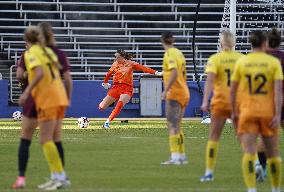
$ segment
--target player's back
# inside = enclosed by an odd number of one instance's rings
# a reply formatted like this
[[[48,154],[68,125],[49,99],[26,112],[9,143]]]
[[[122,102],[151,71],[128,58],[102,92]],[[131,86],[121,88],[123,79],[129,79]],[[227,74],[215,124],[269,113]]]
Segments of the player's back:
[[[237,60],[241,58],[244,55],[236,51],[230,50],[226,51],[222,51],[213,55],[209,57],[205,72],[208,73],[213,73],[215,74],[214,87],[214,91],[213,89],[214,94],[211,103],[213,105],[217,104],[218,105],[222,105],[222,108],[226,109],[230,109],[230,100],[229,102],[230,94],[230,78]]]
[[[171,73],[171,70],[175,68],[177,71],[177,78],[172,87],[169,91],[169,94],[175,94],[180,95],[186,98],[187,97],[188,99],[189,95],[189,92],[188,87],[186,81],[186,62],[185,58],[183,54],[179,49],[175,48],[169,48],[165,53],[163,59],[163,70],[164,74],[163,75],[164,83],[167,84]]]
[[[261,52],[254,52],[246,55],[239,60],[236,65],[234,74],[232,78],[234,80],[239,80],[239,96],[238,94],[240,105],[240,114],[243,115],[253,117],[270,117],[274,115],[274,80],[282,80],[283,76],[281,66],[279,60],[265,53]]]
[[[43,77],[32,91],[32,95],[35,100],[37,108],[45,109],[60,106],[67,106],[68,102],[67,95],[60,76],[59,69],[55,64],[58,60],[57,56],[54,53],[50,48],[46,47],[42,47],[38,45],[33,45],[30,49],[25,52],[25,61],[27,68],[29,76],[28,75],[29,83],[34,79],[35,75],[34,67],[38,66],[42,67],[43,73]]]

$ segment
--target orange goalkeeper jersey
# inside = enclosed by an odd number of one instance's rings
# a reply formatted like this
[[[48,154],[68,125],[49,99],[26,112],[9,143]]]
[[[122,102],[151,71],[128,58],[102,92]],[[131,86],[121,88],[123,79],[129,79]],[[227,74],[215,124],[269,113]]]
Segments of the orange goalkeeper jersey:
[[[129,60],[128,60],[123,61],[125,62],[119,63],[115,61],[112,65],[104,80],[105,83],[107,83],[112,74],[113,76],[113,84],[125,84],[133,86],[133,71],[135,70],[142,71],[146,73],[154,74],[156,71],[150,68],[144,66],[136,62]]]

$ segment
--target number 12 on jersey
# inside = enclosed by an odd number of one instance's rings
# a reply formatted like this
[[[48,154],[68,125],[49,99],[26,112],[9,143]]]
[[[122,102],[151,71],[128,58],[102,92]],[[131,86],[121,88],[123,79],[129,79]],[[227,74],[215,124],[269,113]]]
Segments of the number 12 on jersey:
[[[246,74],[246,78],[248,82],[249,93],[252,94],[267,94],[267,91],[265,90],[264,89],[265,84],[267,83],[267,79],[265,75],[266,74],[259,73],[254,76],[250,74]],[[254,85],[259,81],[258,86]],[[253,87],[256,87],[254,90]]]

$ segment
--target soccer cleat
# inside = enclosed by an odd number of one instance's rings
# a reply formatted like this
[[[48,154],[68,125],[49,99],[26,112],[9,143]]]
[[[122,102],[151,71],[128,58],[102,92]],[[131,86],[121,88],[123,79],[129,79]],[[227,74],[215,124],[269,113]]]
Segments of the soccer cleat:
[[[188,161],[186,157],[184,158],[182,158],[179,160],[182,165],[188,164]]]
[[[209,175],[205,175],[200,178],[200,182],[202,182],[213,181],[214,179],[213,174],[207,174]]]
[[[53,190],[62,189],[69,187],[71,184],[70,180],[68,179],[62,181],[58,180],[51,180],[53,179],[50,180],[43,184],[38,186],[39,189],[47,190],[49,191]]]
[[[47,187],[52,185],[55,180],[51,179],[49,180],[44,183],[40,185],[38,185],[38,189],[43,189],[47,188]]]
[[[256,181],[259,182],[263,182],[265,178],[265,172],[262,167],[262,166],[258,164],[255,166],[256,174]]]
[[[161,165],[181,165],[182,164],[181,161],[177,160],[174,160],[170,159],[170,160],[162,162],[161,161]]]
[[[108,129],[111,127],[109,125],[110,123],[106,121],[103,126],[103,128]]]
[[[25,187],[25,177],[21,176],[20,175],[12,186],[12,189],[21,189]]]

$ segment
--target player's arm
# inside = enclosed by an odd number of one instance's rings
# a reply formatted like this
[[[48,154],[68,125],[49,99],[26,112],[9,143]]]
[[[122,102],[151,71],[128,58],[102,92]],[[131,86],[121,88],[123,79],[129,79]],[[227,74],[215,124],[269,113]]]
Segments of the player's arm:
[[[111,86],[110,82],[109,84],[108,82],[111,77],[113,73],[112,67],[107,73],[102,84],[102,85],[104,88],[105,89],[109,89]]]
[[[178,73],[176,68],[172,68],[170,74],[167,84],[165,85],[164,90],[162,94],[162,99],[166,99],[166,95],[167,93],[171,88],[176,80],[178,76]]]
[[[70,74],[71,69],[70,64],[67,57],[66,56],[64,52],[60,50],[60,55],[59,53],[58,58],[61,64],[62,64],[63,78],[65,80],[65,84],[66,92],[70,103],[72,94],[73,87],[73,83],[71,73]]]
[[[231,77],[231,84],[230,95],[230,99],[232,111],[232,117],[231,117],[235,128],[237,128],[238,122],[238,117],[237,100],[237,92],[239,85],[239,84],[241,77],[241,64],[239,64],[240,62],[238,61],[235,66],[234,71]]]
[[[65,81],[66,89],[66,91],[69,101],[71,101],[71,99],[73,87],[72,77],[69,70],[68,70],[63,73],[63,77]]]
[[[163,75],[162,74],[162,72],[159,72],[155,70],[148,67],[146,67],[140,64],[136,63],[133,65],[134,70],[140,71],[144,71],[142,72],[152,74],[159,76]]]
[[[21,57],[17,64],[16,79],[20,82],[24,81],[23,80],[23,79],[27,78],[27,75],[25,67],[24,56],[24,52],[21,56]]]
[[[35,73],[35,75],[33,79],[29,84],[22,95],[20,97],[19,102],[20,106],[23,106],[27,99],[29,95],[33,89],[40,81],[42,79],[44,75],[43,70],[41,66],[37,66],[33,68],[33,69]]]
[[[203,112],[208,112],[209,108],[209,98],[211,94],[213,89],[213,85],[216,75],[216,74],[211,72],[207,74],[206,82],[205,83],[204,94],[201,108]]]
[[[270,127],[273,128],[278,128],[280,127],[281,117],[281,112],[283,100],[283,95],[282,90],[283,82],[282,84],[283,78],[283,74],[281,66],[279,61],[277,61],[276,69],[273,79],[274,77],[274,101],[275,113],[273,118],[270,124]]]
[[[106,75],[104,79],[104,83],[108,83],[108,82],[111,77],[113,73],[113,70],[109,70]]]

